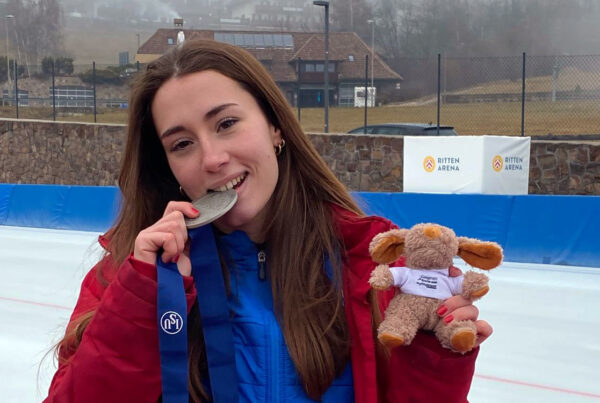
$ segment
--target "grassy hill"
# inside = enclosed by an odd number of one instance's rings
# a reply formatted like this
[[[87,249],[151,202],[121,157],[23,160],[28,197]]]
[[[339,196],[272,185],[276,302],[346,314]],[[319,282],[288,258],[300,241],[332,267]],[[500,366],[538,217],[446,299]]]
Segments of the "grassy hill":
[[[94,61],[100,65],[117,65],[119,60],[118,56],[120,52],[129,51],[130,62],[134,62],[138,42],[137,33],[140,37],[140,46],[157,30],[158,26],[148,25],[134,25],[126,26],[105,21],[85,19],[70,19],[63,30],[65,47],[69,55],[74,58],[74,64],[90,64]]]

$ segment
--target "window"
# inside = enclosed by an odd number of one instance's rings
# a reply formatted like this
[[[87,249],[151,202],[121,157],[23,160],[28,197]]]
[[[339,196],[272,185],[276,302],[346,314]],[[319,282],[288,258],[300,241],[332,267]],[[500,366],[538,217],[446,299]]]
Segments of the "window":
[[[314,72],[315,70],[315,64],[313,63],[308,63],[304,64],[304,71],[307,72]]]
[[[353,86],[347,85],[340,85],[339,92],[338,105],[341,106],[346,107],[350,107],[354,105],[354,90]]]
[[[324,72],[324,64],[322,63],[317,63],[316,66],[316,72]]]
[[[173,45],[174,43],[174,38],[170,37],[168,37],[167,40],[167,44],[169,45]]]
[[[254,38],[254,42],[256,47],[265,47],[265,43],[263,34],[256,34]]]
[[[251,34],[244,34],[244,40],[243,38],[244,45],[242,46],[249,47],[254,47],[255,45],[255,38],[254,40],[255,35]]]
[[[82,86],[55,86],[54,93],[54,97],[57,107],[93,107],[93,88],[90,88]],[[50,88],[50,98],[53,94],[52,88]]]
[[[350,62],[354,62],[354,55],[352,54],[351,53],[348,57],[348,59]]]
[[[217,41],[223,42],[242,47],[251,48],[287,48],[292,49],[294,46],[292,34],[274,34],[266,33],[268,34],[232,33],[214,32],[214,39]]]

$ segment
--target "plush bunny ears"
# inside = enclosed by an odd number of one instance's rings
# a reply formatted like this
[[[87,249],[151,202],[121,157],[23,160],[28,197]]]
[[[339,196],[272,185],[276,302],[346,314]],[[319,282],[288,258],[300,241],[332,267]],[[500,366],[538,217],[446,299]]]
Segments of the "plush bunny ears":
[[[481,269],[488,270],[495,268],[502,262],[503,254],[502,249],[496,242],[487,242],[465,237],[458,237],[458,248],[457,255],[470,265]],[[414,227],[411,229],[395,229],[376,235],[372,240],[369,246],[369,251],[373,260],[379,264],[389,264],[397,260],[405,251],[405,243],[406,235],[411,231],[418,230]],[[431,224],[422,230],[431,232],[425,234],[429,237],[434,237],[438,229],[447,228],[436,224]],[[421,224],[420,228],[424,228]]]
[[[374,261],[379,264],[389,264],[395,261],[404,253],[405,237],[408,232],[406,229],[394,229],[389,231],[378,234],[373,238],[369,246],[369,253]]]
[[[501,247],[495,242],[486,242],[475,239],[464,237],[458,237],[459,246],[457,255],[470,265],[485,270],[489,270],[499,266],[503,258],[503,252]]]

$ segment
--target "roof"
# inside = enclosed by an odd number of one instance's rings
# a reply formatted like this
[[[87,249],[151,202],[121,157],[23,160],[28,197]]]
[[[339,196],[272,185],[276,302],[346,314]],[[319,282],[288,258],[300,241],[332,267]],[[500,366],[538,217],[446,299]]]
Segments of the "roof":
[[[221,37],[226,34],[276,35],[292,36],[293,46],[270,47],[242,46],[262,62],[269,65],[270,71],[276,81],[281,82],[297,81],[296,62],[299,58],[305,61],[324,61],[324,36],[322,32],[223,31],[183,29],[186,40],[197,38],[208,39],[214,39],[216,34]],[[338,70],[340,80],[363,80],[365,68],[365,55],[371,56],[371,48],[354,32],[335,32],[329,34],[329,61],[338,64]],[[160,56],[169,50],[173,45],[169,45],[168,38],[172,38],[176,44],[177,33],[182,29],[174,28],[157,30],[138,50],[138,54]],[[404,79],[393,70],[375,53],[375,58],[373,62],[374,79],[382,80],[400,81]],[[371,69],[371,61],[368,68]]]

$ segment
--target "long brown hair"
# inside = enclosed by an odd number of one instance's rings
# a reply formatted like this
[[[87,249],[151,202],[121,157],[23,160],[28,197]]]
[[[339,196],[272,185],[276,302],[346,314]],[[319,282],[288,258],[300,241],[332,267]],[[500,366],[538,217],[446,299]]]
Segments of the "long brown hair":
[[[265,68],[251,55],[238,47],[207,40],[190,40],[151,63],[135,81],[132,88],[126,146],[120,172],[119,183],[123,198],[120,215],[111,235],[109,250],[116,263],[122,262],[131,251],[138,232],[159,220],[169,200],[181,200],[177,181],[170,170],[164,150],[158,138],[151,113],[151,104],[158,89],[170,78],[207,70],[216,71],[236,81],[255,98],[269,122],[280,130],[286,144],[284,151],[278,158],[279,180],[267,207],[269,216],[265,223],[264,232],[269,254],[269,273],[276,312],[288,349],[308,396],[319,399],[334,379],[345,367],[349,359],[349,338],[342,302],[340,263],[336,257],[344,246],[339,244],[330,204],[338,205],[362,215],[343,184],[335,177],[302,130],[288,103]],[[200,381],[205,364],[204,351],[201,337],[196,337],[190,350],[190,380],[192,397],[198,401],[205,397]],[[329,257],[334,269],[333,278],[329,277],[323,268],[325,257]]]

